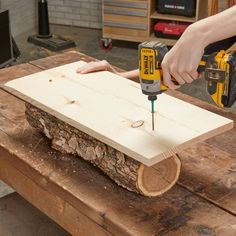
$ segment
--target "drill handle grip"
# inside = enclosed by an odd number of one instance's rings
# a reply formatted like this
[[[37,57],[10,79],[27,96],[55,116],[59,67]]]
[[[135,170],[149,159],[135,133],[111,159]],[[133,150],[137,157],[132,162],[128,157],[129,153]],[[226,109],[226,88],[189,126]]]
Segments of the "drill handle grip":
[[[201,60],[197,69],[197,71],[199,74],[205,71],[207,62],[209,58],[209,55],[203,55]]]

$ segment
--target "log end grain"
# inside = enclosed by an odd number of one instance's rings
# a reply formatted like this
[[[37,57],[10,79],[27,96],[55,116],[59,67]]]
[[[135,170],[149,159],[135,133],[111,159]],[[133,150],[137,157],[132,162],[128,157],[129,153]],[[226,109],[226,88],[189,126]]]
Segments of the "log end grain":
[[[138,171],[138,175],[137,186],[142,194],[146,196],[157,196],[162,194],[169,190],[177,181],[180,173],[181,163],[178,157],[177,156],[173,156],[162,161],[153,166],[149,167],[142,165],[140,165],[140,167]]]

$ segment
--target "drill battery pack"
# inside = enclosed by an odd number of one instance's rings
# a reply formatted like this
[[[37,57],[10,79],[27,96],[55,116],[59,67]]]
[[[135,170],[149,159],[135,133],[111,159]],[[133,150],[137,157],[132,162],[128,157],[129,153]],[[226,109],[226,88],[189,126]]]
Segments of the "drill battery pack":
[[[228,61],[228,69],[229,67],[228,74],[228,78],[225,79],[228,79],[228,95],[226,96],[223,95],[222,98],[222,102],[224,105],[224,107],[230,107],[235,103],[236,99],[236,52],[233,52],[229,54]]]
[[[157,2],[157,12],[162,13],[180,15],[192,17],[195,16],[196,8],[196,0],[156,0]]]
[[[157,37],[165,38],[178,39],[190,24],[190,23],[181,22],[173,21],[158,21],[154,26],[154,30],[156,38]]]
[[[207,83],[207,90],[210,95],[215,102],[217,104],[222,107],[231,107],[235,103],[236,99],[236,52],[234,51],[227,53],[220,53],[225,51],[221,51],[218,53],[216,52],[208,56],[206,54],[202,60],[206,60],[207,62],[205,68],[201,67],[201,65],[198,69],[199,73],[204,70],[205,72],[205,78],[208,82]]]

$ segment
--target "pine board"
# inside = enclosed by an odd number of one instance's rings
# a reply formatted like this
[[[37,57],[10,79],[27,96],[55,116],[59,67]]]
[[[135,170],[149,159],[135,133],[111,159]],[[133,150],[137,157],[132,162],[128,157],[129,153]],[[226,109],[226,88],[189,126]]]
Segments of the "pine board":
[[[53,115],[59,119],[86,133],[111,146],[148,166],[153,165],[170,156],[198,142],[214,136],[232,128],[233,126],[233,121],[200,108],[173,97],[166,94],[159,95],[156,104],[156,113],[155,118],[156,128],[154,132],[151,129],[151,122],[150,103],[141,92],[140,85],[134,82],[108,72],[99,72],[91,74],[81,75],[76,74],[76,69],[86,62],[81,61],[69,64],[34,74],[11,81],[2,86],[3,89],[29,103]],[[144,125],[138,128],[132,128],[131,125],[137,120],[144,120]]]

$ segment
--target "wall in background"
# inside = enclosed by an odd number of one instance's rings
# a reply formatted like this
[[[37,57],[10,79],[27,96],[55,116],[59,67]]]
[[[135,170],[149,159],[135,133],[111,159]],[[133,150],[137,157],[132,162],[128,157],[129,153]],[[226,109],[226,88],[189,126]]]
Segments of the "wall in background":
[[[93,28],[102,28],[102,0],[49,0],[48,3],[49,11],[50,23],[57,24],[67,25],[78,26]]]
[[[50,23],[55,24],[86,27],[93,28],[102,28],[102,0],[49,0],[48,3],[49,13],[50,19]],[[24,32],[35,28],[36,24],[36,20],[37,0],[0,0],[0,8],[5,9],[10,9],[11,24],[12,30],[12,35],[16,36]],[[224,10],[227,0],[219,0],[219,6],[220,10]]]
[[[93,28],[102,28],[102,0],[48,0],[49,7],[50,23],[57,24],[66,25],[79,26]],[[219,10],[222,11],[226,6],[227,0],[219,0]]]
[[[34,0],[0,0],[0,5],[1,9],[9,9],[10,11],[11,30],[14,37],[22,33],[35,28],[36,22],[36,1]]]

